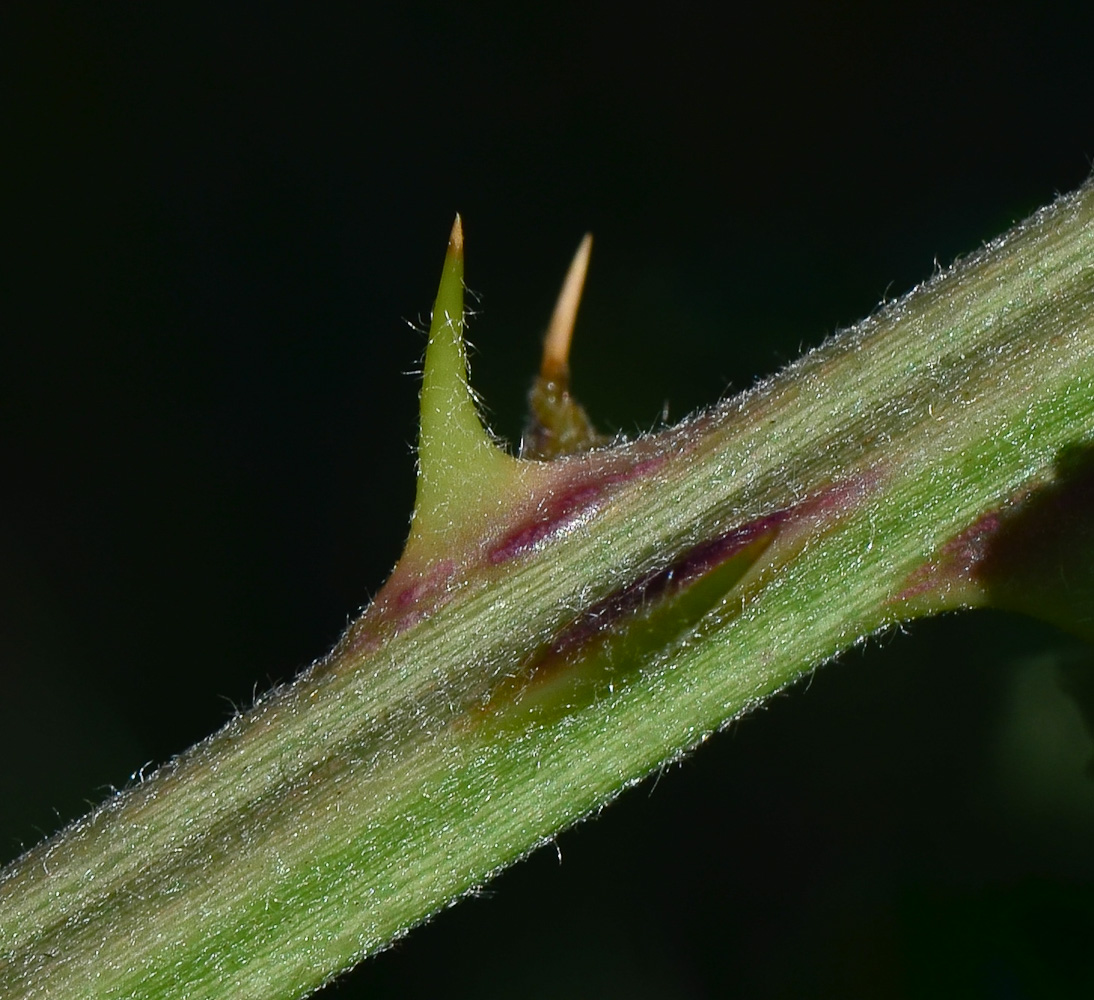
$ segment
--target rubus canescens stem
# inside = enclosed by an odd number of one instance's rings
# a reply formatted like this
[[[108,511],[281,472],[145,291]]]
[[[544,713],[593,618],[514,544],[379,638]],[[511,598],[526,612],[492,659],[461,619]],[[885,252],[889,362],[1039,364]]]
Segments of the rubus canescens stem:
[[[377,599],[328,657],[290,686],[273,691],[215,735],[11,864],[0,881],[0,994],[6,997],[297,997],[386,943],[781,687],[879,628],[911,616],[986,599],[969,573],[947,571],[977,525],[1052,484],[1061,458],[1094,438],[1094,190],[1089,184],[758,387],[658,435],[545,463],[506,458],[469,420],[460,336],[462,246],[450,248],[430,339],[449,360],[427,365],[418,507],[406,555]],[[617,657],[614,639],[644,629],[646,637]]]

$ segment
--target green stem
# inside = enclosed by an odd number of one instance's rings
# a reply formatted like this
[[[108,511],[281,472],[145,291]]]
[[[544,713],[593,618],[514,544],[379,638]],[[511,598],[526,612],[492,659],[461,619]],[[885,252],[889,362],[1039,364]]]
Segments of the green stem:
[[[987,599],[972,557],[954,562],[955,540],[1054,480],[1059,458],[1094,439],[1094,187],[1089,185],[755,389],[657,436],[548,463],[504,460],[478,440],[459,392],[446,396],[445,379],[463,379],[461,351],[428,376],[430,415],[423,417],[421,500],[408,553],[375,602],[326,660],[178,759],[11,864],[0,879],[0,994],[6,997],[299,997],[402,933],[777,690],[868,634],[911,616]],[[452,336],[462,262],[450,253],[441,295]],[[460,414],[446,448],[447,407]]]

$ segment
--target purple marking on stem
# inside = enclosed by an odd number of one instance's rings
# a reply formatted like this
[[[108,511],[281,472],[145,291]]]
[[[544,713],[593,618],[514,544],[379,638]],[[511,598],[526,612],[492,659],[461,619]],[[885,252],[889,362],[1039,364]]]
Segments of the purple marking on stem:
[[[456,568],[452,560],[446,559],[436,563],[414,581],[396,593],[391,603],[402,612],[444,591],[449,580]]]
[[[910,600],[959,582],[968,582],[972,580],[987,554],[992,540],[999,532],[1001,521],[999,511],[992,511],[982,517],[942,546],[937,556],[914,570],[907,579],[907,586],[890,601],[898,602]]]
[[[416,624],[435,609],[447,592],[449,583],[455,572],[455,564],[451,559],[445,559],[437,562],[411,582],[394,593],[387,605],[393,613],[388,618],[394,625],[396,634]]]
[[[625,472],[606,475],[591,482],[579,482],[551,497],[525,522],[509,532],[489,551],[488,559],[491,564],[498,564],[533,550],[545,540],[563,532],[565,528],[595,509],[596,505],[610,487],[652,471],[663,463],[664,459],[658,458],[642,462]]]
[[[370,650],[379,646],[385,636],[396,635],[416,624],[437,608],[448,592],[450,582],[456,571],[456,565],[451,559],[444,559],[437,562],[405,583],[400,584],[406,575],[397,570],[362,617],[352,624],[343,640],[348,651]]]
[[[649,602],[658,600],[669,592],[678,593],[720,565],[737,555],[756,540],[777,530],[791,514],[792,509],[785,508],[734,529],[718,537],[696,545],[666,568],[651,571],[636,581],[599,601],[566,628],[548,647],[544,656],[550,658],[573,651],[596,635]]]
[[[867,492],[877,479],[872,474],[832,484],[806,500],[772,512],[691,547],[666,568],[650,571],[637,580],[602,599],[566,626],[527,663],[522,673],[521,685],[543,681],[574,661],[582,647],[623,619],[639,612],[644,605],[675,596],[765,537],[770,541],[784,529],[821,523],[827,519],[836,519]]]
[[[499,564],[532,549],[549,536],[561,531],[564,527],[577,519],[579,515],[593,505],[602,492],[596,486],[586,486],[551,500],[544,510],[539,511],[537,519],[508,533],[489,553],[489,561],[493,564]]]

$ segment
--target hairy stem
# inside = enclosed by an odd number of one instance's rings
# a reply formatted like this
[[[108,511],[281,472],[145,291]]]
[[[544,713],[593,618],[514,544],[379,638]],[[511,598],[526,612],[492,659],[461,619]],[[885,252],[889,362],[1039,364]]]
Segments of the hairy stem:
[[[915,615],[992,600],[992,542],[1010,517],[1065,476],[1094,434],[1094,188],[1088,185],[756,388],[656,436],[544,462],[505,457],[469,419],[460,337],[462,238],[450,247],[427,360],[418,508],[406,554],[382,592],[329,656],[289,686],[271,692],[213,736],[13,863],[0,879],[0,992],[6,997],[299,997],[393,939],[794,679],[880,628]]]

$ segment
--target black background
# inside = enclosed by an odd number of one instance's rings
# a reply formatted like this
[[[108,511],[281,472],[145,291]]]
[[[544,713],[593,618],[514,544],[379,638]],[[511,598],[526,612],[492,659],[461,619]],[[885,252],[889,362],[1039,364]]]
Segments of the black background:
[[[576,388],[600,424],[632,434],[745,386],[1087,177],[1094,149],[1094,33],[1067,8],[769,4],[761,14],[556,3],[516,14],[506,5],[407,5],[381,16],[360,3],[201,7],[131,3],[0,7],[0,218],[6,251],[0,271],[0,843],[9,858],[141,768],[185,749],[272,681],[286,679],[328,648],[398,558],[412,499],[416,380],[424,336],[405,322],[427,318],[453,212],[465,217],[468,284],[478,293],[473,378],[501,435],[515,439],[541,333],[570,254],[587,228],[597,237],[574,358]],[[533,858],[332,988],[330,996],[1054,996],[1091,987],[1094,789],[1084,769],[1093,750],[1078,705],[1062,691],[1090,677],[1085,652],[1066,636],[1013,618],[984,614],[923,624],[855,651],[584,826]]]

